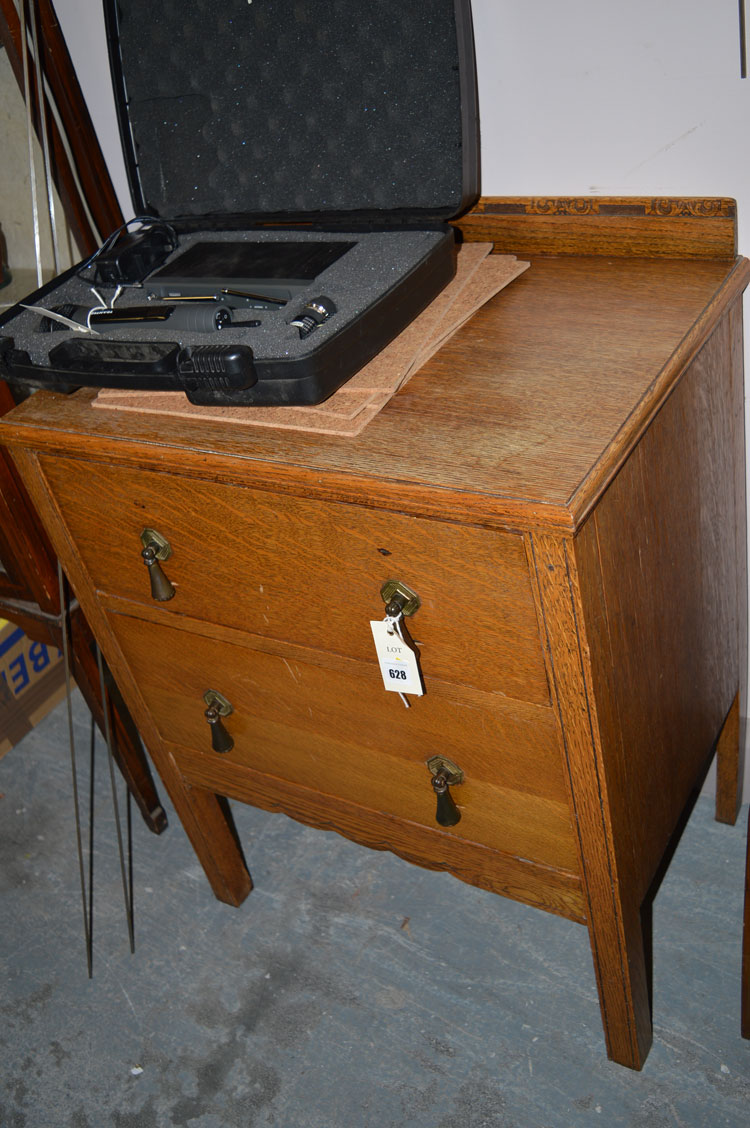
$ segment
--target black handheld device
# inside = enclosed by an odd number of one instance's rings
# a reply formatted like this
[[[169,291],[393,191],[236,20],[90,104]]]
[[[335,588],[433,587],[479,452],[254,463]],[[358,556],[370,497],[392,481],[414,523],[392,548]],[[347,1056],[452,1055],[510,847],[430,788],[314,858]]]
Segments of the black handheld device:
[[[143,306],[125,306],[98,310],[70,304],[52,307],[50,312],[100,332],[122,329],[131,330],[140,326],[149,328],[166,326],[169,330],[183,329],[195,332],[211,332],[225,329],[234,323],[231,311],[227,306],[213,303],[180,304],[155,303]],[[70,328],[64,322],[50,316],[42,318],[40,328],[44,331],[55,332]]]

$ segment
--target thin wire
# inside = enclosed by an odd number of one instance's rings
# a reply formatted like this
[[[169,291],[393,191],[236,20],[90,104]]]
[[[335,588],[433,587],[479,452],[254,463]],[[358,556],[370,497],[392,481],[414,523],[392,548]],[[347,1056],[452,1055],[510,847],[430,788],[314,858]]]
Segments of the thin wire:
[[[65,677],[69,739],[76,835],[82,902],[88,973],[89,978],[93,977],[93,953],[91,924],[87,911],[87,898],[83,851],[75,744],[73,725],[71,693],[70,659],[68,637],[68,605],[65,597],[64,580],[61,564],[58,559],[58,581],[61,615],[63,661]]]
[[[92,293],[99,303],[88,310],[86,321],[86,328],[88,332],[98,334],[91,324],[91,319],[94,314],[105,312],[111,312],[116,302],[123,292],[123,284],[118,284],[114,294],[108,303],[102,295],[97,291],[95,287],[90,287]]]
[[[119,857],[131,953],[135,952],[135,945],[132,906],[132,883],[129,887],[125,865],[125,859],[116,783],[109,710],[109,697],[106,690],[102,657],[99,647],[95,644],[99,672],[101,700],[104,717],[104,728],[107,747],[113,806],[118,843]],[[128,820],[128,840],[129,854],[132,854],[132,839],[130,835],[130,820]]]
[[[47,123],[47,115],[42,64],[42,57],[36,9],[37,0],[29,0],[31,19],[31,33],[35,59],[35,69],[44,170],[54,267],[55,273],[60,273],[60,260],[55,201],[54,196]]]
[[[93,714],[90,719],[89,779],[89,869],[88,902],[88,915],[92,952],[93,954],[94,884],[94,838],[95,816],[95,752],[96,730]]]
[[[31,97],[29,74],[29,53],[26,14],[26,0],[20,0],[20,17],[24,91],[26,106],[28,152],[32,213],[37,276],[37,286],[42,287],[42,267],[41,244],[36,170],[34,152],[34,137],[32,120]]]
[[[747,59],[746,36],[746,21],[745,0],[739,0],[739,23],[740,45],[740,78],[747,78]]]
[[[128,876],[129,898],[129,918],[134,936],[134,893],[133,870],[133,849],[132,826],[132,796],[129,787],[126,792],[127,839],[128,845]]]

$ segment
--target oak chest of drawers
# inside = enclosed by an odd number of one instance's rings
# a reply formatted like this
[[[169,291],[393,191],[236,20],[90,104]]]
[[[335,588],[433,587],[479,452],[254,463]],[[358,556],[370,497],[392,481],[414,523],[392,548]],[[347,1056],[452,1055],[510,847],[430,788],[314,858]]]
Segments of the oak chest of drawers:
[[[98,410],[89,393],[35,395],[2,423],[0,436],[14,456],[217,896],[238,905],[252,888],[224,797],[276,810],[588,925],[609,1056],[639,1068],[650,1045],[649,973],[643,911],[686,808],[718,745],[718,817],[736,818],[746,656],[745,527],[741,297],[749,266],[735,256],[731,201],[526,201],[484,201],[462,224],[466,238],[494,239],[498,249],[531,257],[531,269],[472,319],[355,439]],[[406,583],[421,599],[408,627],[418,647],[426,692],[408,707],[383,688],[368,622],[384,617],[381,587],[389,579]],[[429,761],[438,754],[458,765],[464,778],[449,791],[462,817],[454,826],[438,825]],[[166,603],[153,600],[141,554],[144,530],[154,530],[170,544],[162,569],[175,594]],[[229,701],[230,751],[215,751],[204,698],[208,690]]]

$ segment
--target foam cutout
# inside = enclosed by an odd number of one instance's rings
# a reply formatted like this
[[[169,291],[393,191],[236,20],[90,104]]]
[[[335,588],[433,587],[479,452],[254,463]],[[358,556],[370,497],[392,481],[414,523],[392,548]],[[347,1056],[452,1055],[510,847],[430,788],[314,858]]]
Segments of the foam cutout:
[[[237,319],[261,321],[259,326],[246,329],[232,328],[212,333],[170,329],[168,321],[159,327],[131,326],[126,330],[102,330],[101,336],[117,339],[125,332],[130,339],[149,341],[177,340],[182,346],[200,346],[214,341],[248,344],[257,360],[304,357],[327,341],[344,327],[356,320],[381,297],[404,280],[415,267],[429,256],[446,236],[443,230],[347,233],[319,233],[295,228],[287,231],[211,232],[211,241],[294,241],[317,240],[350,242],[356,238],[356,245],[324,271],[285,306],[271,310],[237,309]],[[42,319],[38,313],[25,311],[12,320],[12,331],[16,347],[27,351],[35,364],[47,366],[49,348],[76,334],[64,328],[51,333],[41,329]],[[307,338],[301,339],[298,330],[289,324],[308,301],[322,295],[331,297],[338,311]],[[68,304],[92,306],[99,304],[89,284],[76,276],[59,286],[38,303],[44,308]],[[149,291],[147,279],[141,286],[127,288],[117,302],[116,309],[145,305]],[[205,239],[204,233],[182,236],[176,255]],[[108,301],[115,292],[112,287],[96,288]]]
[[[475,165],[476,117],[469,7],[465,0],[277,0],[159,0],[116,0],[118,46],[114,46],[116,70],[121,70],[120,101],[127,106],[126,148],[132,140],[140,193],[148,212],[166,218],[220,214],[274,214],[421,211],[445,217],[461,210],[467,167]]]

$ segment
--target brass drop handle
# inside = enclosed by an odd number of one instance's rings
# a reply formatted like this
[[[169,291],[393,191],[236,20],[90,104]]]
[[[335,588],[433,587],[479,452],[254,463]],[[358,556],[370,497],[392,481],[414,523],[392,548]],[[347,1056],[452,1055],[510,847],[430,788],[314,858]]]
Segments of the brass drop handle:
[[[460,821],[461,815],[450,793],[448,772],[442,770],[432,777],[432,786],[437,798],[436,822],[440,825],[446,827],[454,826]]]
[[[234,746],[234,739],[223,724],[222,718],[230,715],[233,711],[233,707],[223,695],[213,690],[207,690],[202,697],[207,707],[205,711],[204,716],[210,727],[212,751],[219,753],[228,753]]]
[[[205,711],[204,715],[210,727],[212,750],[218,753],[226,753],[232,750],[234,746],[234,741],[222,722],[221,716],[215,706],[210,706]]]
[[[461,784],[464,779],[463,771],[445,757],[435,756],[430,759],[427,764],[432,776],[431,784],[437,798],[436,821],[440,826],[449,827],[455,826],[461,820],[461,814],[450,792],[450,787]]]
[[[148,569],[152,598],[157,601],[168,601],[174,596],[176,590],[163,572],[160,562],[168,559],[172,553],[171,545],[162,535],[149,527],[142,531],[140,539],[143,546],[141,555],[144,563]]]

